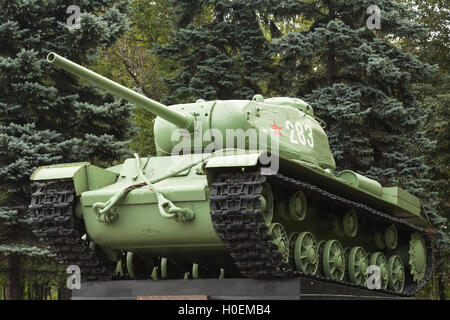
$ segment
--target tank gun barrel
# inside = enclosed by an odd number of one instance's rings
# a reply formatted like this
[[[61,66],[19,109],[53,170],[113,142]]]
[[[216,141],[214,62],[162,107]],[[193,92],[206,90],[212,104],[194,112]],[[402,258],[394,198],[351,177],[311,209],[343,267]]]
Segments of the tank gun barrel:
[[[47,61],[60,68],[70,73],[88,81],[93,84],[144,109],[174,124],[179,127],[187,129],[192,129],[194,120],[193,116],[187,113],[183,113],[169,109],[167,106],[151,99],[102,76],[88,69],[52,52],[48,54]]]

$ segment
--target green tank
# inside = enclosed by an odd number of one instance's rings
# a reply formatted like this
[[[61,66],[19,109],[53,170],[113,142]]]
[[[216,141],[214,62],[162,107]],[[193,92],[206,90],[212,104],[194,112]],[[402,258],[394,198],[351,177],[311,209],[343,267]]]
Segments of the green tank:
[[[198,101],[194,103],[165,106],[53,53],[47,57],[49,62],[156,115],[154,129],[157,156],[141,157],[137,155],[120,165],[103,169],[86,162],[55,165],[37,168],[30,180],[43,182],[32,196],[30,210],[33,232],[55,253],[61,264],[80,266],[82,280],[135,279],[255,278],[259,279],[309,277],[353,287],[379,290],[399,295],[413,295],[429,280],[431,273],[431,240],[427,230],[429,223],[421,209],[420,200],[398,187],[383,187],[376,181],[349,170],[334,174],[336,168],[322,121],[314,115],[312,107],[301,99],[282,97],[266,99],[257,94],[252,100]]]

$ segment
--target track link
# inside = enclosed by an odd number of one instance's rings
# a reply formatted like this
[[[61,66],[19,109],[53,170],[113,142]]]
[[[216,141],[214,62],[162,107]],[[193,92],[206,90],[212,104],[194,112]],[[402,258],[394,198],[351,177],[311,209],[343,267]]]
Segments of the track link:
[[[32,230],[35,235],[46,245],[51,252],[55,254],[59,262],[64,266],[75,265],[81,267],[81,280],[110,280],[113,278],[115,265],[107,261],[99,252],[89,247],[89,242],[82,240],[82,237],[85,233],[83,221],[77,219],[74,215],[74,211],[77,199],[72,181],[53,181],[42,185],[32,194],[31,203],[29,207]]]
[[[430,280],[432,272],[432,247],[431,238],[425,230],[400,219],[394,218],[368,207],[363,204],[348,200],[328,192],[310,184],[287,177],[280,174],[266,177],[257,172],[239,172],[219,174],[211,185],[211,214],[214,227],[228,249],[233,260],[243,276],[254,278],[306,277],[362,289],[369,290],[367,287],[349,282],[330,279],[319,275],[310,275],[294,270],[282,261],[281,255],[269,234],[262,214],[260,197],[262,192],[263,183],[267,180],[271,185],[276,184],[296,190],[302,190],[309,199],[313,198],[326,203],[331,207],[345,209],[353,208],[361,215],[365,216],[375,222],[394,224],[399,228],[412,232],[420,232],[424,237],[427,247],[427,262],[426,275],[420,283],[415,283],[407,278],[404,289],[401,294],[391,290],[381,289],[377,291],[399,296],[412,296]]]

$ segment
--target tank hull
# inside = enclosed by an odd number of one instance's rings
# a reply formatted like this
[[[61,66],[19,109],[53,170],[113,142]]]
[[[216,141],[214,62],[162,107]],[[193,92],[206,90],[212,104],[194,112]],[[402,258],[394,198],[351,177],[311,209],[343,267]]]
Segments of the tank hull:
[[[135,176],[136,169],[133,159],[126,161],[121,169],[118,182],[106,187],[81,193],[81,201],[82,215],[87,233],[94,243],[106,251],[133,252],[150,265],[159,257],[164,257],[173,261],[180,266],[188,266],[197,263],[210,270],[233,269],[235,266],[222,236],[218,231],[212,215],[211,185],[217,176],[225,172],[248,171],[261,171],[256,165],[259,154],[255,153],[252,161],[236,160],[234,167],[223,168],[220,156],[202,169],[200,164],[181,174],[163,180],[155,184],[156,188],[179,207],[190,208],[196,215],[192,221],[181,222],[163,217],[159,211],[157,197],[146,185],[131,191],[114,209],[119,218],[109,225],[99,221],[93,207],[96,202],[105,202],[126,186],[141,181]],[[308,203],[306,218],[301,221],[294,221],[281,212],[288,212],[286,196],[294,191],[276,184],[271,184],[273,216],[271,223],[281,223],[287,234],[310,232],[324,241],[338,240],[344,247],[362,246],[366,252],[376,252],[381,249],[375,240],[375,234],[382,224],[376,223],[370,219],[365,220],[356,234],[350,237],[337,230],[334,224],[337,218],[343,216],[341,211],[316,202]],[[371,194],[323,171],[301,163],[281,158],[280,171],[284,174],[321,188],[334,195],[348,199],[357,199],[361,203],[392,217],[423,227],[427,225],[424,219],[394,203],[386,201],[381,194]],[[140,160],[146,164],[146,174],[155,178],[163,172],[170,172],[187,163],[197,161],[206,155],[187,155],[180,158],[158,157]],[[402,232],[399,237],[398,249],[389,253],[397,252],[407,262],[410,236],[409,232]],[[270,180],[274,177],[269,175],[266,179]]]
[[[121,205],[116,208],[119,218],[114,224],[108,225],[99,222],[91,207],[83,207],[83,216],[87,232],[92,240],[100,246],[111,249],[135,252],[149,260],[155,257],[166,257],[181,261],[194,261],[198,263],[206,263],[213,256],[217,257],[226,256],[226,251],[222,242],[214,230],[209,212],[209,201],[205,200],[177,202],[177,205],[191,208],[197,214],[193,221],[185,223],[180,223],[170,219],[163,218],[160,214],[156,203],[138,204],[127,204]]]
[[[211,220],[208,187],[206,176],[196,174],[197,168],[193,168],[155,184],[156,188],[169,200],[173,201],[179,207],[188,208],[195,213],[195,220],[181,222],[163,217],[160,212],[156,195],[146,186],[133,190],[113,209],[118,216],[117,220],[110,224],[100,222],[94,210],[94,204],[100,202],[106,202],[115,194],[130,185],[141,182],[136,176],[136,170],[134,158],[126,161],[121,169],[118,182],[106,187],[82,193],[80,199],[83,219],[88,236],[98,245],[109,250],[119,250],[136,253],[147,261],[151,260],[156,257],[166,257],[180,261],[185,261],[209,264],[212,256],[220,260],[222,264],[228,264],[226,252],[223,243],[216,233]],[[158,157],[141,159],[142,163],[147,162],[146,174],[153,178],[166,174],[188,163],[198,161],[203,155],[188,155],[171,161],[171,157]]]

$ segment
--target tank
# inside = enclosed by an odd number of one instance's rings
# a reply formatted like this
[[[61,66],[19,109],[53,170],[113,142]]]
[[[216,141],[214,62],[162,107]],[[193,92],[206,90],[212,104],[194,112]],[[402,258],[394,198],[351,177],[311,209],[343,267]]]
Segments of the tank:
[[[30,211],[33,233],[54,252],[61,264],[80,266],[82,280],[141,279],[253,278],[258,279],[308,277],[369,290],[379,290],[398,295],[413,295],[431,279],[431,239],[428,231],[429,223],[421,208],[419,199],[398,187],[384,187],[378,182],[348,169],[335,175],[336,167],[324,129],[325,123],[315,116],[312,106],[300,99],[285,97],[265,98],[258,94],[251,100],[197,101],[193,103],[166,106],[120,85],[54,53],[49,53],[47,61],[156,115],[154,129],[157,156],[141,157],[137,154],[120,165],[109,168],[100,168],[87,162],[52,165],[39,168],[31,175],[31,180],[42,182],[32,196]]]

